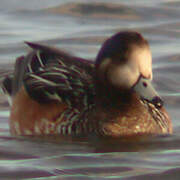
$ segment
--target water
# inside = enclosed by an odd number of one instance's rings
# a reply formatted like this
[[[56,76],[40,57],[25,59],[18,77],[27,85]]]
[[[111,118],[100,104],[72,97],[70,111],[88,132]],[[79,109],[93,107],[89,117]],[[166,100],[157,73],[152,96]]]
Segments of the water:
[[[8,121],[9,109],[6,99],[2,94],[0,98],[1,107],[0,114],[0,179],[23,179],[27,178],[46,179],[131,179],[180,179],[180,123],[179,119],[180,115],[180,50],[179,46],[180,42],[180,14],[179,10],[180,2],[171,0],[149,1],[142,0],[130,1],[121,0],[117,1],[97,0],[88,1],[76,0],[61,1],[55,0],[32,0],[30,1],[18,0],[9,1],[1,0],[0,15],[0,67],[1,77],[11,71],[16,57],[23,54],[29,50],[23,41],[36,41],[60,47],[74,54],[90,59],[94,59],[101,44],[105,39],[114,33],[125,29],[138,30],[149,40],[153,56],[154,85],[166,102],[165,105],[172,119],[175,133],[171,136],[165,136],[146,138],[140,140],[136,139],[132,142],[124,141],[124,139],[113,140],[109,139],[98,139],[94,137],[85,138],[45,137],[18,138],[12,137],[9,133]]]

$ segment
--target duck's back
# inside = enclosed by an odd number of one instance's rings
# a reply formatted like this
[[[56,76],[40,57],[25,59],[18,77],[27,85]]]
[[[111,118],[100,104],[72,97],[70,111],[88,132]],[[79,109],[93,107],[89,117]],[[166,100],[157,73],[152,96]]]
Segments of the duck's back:
[[[94,89],[93,76],[94,66],[92,62],[88,61],[68,55],[65,53],[55,49],[37,44],[27,43],[35,50],[25,57],[21,57],[17,59],[14,74],[13,76],[9,77],[3,82],[6,89],[12,96],[12,101],[10,121],[11,131],[14,134],[67,134],[77,134],[87,130],[83,124],[81,128],[80,123],[85,124],[86,120],[85,116],[89,110],[93,107],[95,94]]]

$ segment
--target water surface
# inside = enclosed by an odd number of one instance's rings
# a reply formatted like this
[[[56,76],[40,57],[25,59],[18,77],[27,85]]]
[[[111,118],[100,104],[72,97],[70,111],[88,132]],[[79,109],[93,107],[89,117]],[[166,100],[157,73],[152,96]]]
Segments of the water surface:
[[[107,139],[97,139],[96,137],[82,138],[46,137],[18,138],[10,136],[8,124],[9,108],[7,101],[3,95],[0,96],[1,107],[0,112],[0,179],[26,179],[30,178],[55,179],[150,179],[180,179],[180,147],[179,143],[180,139],[180,110],[179,112],[180,103],[180,20],[179,1],[170,1],[166,0],[154,1],[137,0],[132,2],[123,0],[111,0],[111,2],[106,0],[79,1],[71,0],[66,1],[50,0],[33,0],[29,1],[19,0],[9,1],[1,0],[0,15],[0,67],[1,77],[12,71],[15,58],[27,52],[29,48],[22,42],[27,41],[39,42],[59,47],[76,55],[94,60],[102,42],[111,35],[119,31],[126,29],[139,31],[147,38],[150,43],[153,56],[154,85],[164,99],[167,110],[172,118],[175,133],[171,136],[165,136],[146,138],[130,142],[124,141],[124,139],[115,140]]]

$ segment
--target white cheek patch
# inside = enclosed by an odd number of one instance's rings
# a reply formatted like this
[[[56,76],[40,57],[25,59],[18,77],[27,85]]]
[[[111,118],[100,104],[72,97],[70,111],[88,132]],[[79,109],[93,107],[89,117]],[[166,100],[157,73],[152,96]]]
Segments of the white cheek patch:
[[[131,67],[126,64],[124,65],[120,65],[113,67],[109,68],[108,73],[107,71],[107,76],[108,80],[112,83],[111,84],[122,89],[130,89],[137,80],[139,76],[139,73],[136,68],[132,69]]]
[[[149,79],[152,79],[152,58],[150,50],[148,47],[144,47],[142,48],[136,47],[133,52],[130,59],[135,63],[138,65],[139,71],[143,76]]]

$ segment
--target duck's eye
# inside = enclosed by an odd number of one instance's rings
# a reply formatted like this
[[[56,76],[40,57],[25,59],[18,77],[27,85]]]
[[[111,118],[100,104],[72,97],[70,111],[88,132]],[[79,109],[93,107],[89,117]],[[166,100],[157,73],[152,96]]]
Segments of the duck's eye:
[[[146,87],[147,87],[147,83],[145,82],[143,82],[143,86]]]

